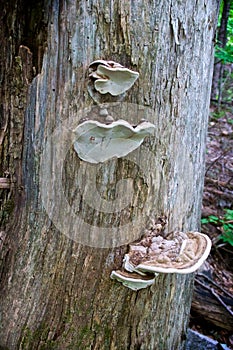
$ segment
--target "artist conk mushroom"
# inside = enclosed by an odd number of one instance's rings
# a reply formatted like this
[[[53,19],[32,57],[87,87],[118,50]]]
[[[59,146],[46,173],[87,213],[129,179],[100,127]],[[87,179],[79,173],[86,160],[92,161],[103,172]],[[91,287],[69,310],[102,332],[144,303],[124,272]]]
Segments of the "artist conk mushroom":
[[[210,252],[211,246],[211,241],[207,235],[197,232],[190,232],[185,233],[181,232],[176,232],[169,235],[165,238],[160,235],[156,236],[150,235],[145,237],[140,241],[129,245],[129,252],[124,256],[123,265],[123,271],[114,271],[110,274],[112,279],[116,279],[132,290],[138,290],[142,288],[145,288],[153,283],[151,276],[152,272],[155,276],[159,273],[172,273],[187,274],[196,271],[203,263],[207,258]],[[144,283],[139,284],[135,278],[135,274],[138,274],[139,281],[143,279]]]
[[[122,66],[122,65],[118,63],[113,61],[98,60],[91,63],[89,67],[90,72],[89,77],[94,80],[94,86],[97,91],[102,94],[106,94],[108,93],[112,95],[112,96],[116,96],[120,95],[124,93],[131,88],[139,76],[139,73],[131,70]]]
[[[75,137],[74,144],[74,148],[79,157],[83,160],[95,164],[100,163],[115,157],[119,158],[124,156],[136,149],[141,145],[145,137],[154,133],[155,127],[153,124],[145,121],[134,127],[125,120],[120,120],[107,124],[92,120],[88,120],[78,125],[76,129],[73,130]]]

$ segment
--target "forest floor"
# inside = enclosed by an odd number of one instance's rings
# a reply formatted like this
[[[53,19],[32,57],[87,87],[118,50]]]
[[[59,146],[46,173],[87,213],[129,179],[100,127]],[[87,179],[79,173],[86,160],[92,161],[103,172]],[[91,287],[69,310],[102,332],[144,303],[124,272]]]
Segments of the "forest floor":
[[[207,234],[212,239],[212,248],[211,253],[206,263],[201,271],[196,275],[190,322],[190,328],[199,332],[217,341],[222,344],[226,344],[228,348],[233,349],[233,229],[233,124],[233,105],[229,106],[219,111],[216,106],[211,106],[210,111],[210,117],[207,141],[206,164],[205,184],[203,197],[202,220],[202,232]],[[231,243],[223,241],[220,236],[228,230],[228,240],[232,240]]]

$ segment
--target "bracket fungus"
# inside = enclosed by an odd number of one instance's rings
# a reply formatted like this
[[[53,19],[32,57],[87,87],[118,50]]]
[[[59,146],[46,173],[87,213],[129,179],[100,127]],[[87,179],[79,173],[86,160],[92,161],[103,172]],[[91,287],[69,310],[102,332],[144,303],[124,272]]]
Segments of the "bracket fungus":
[[[141,145],[145,137],[153,133],[155,129],[154,125],[145,121],[134,127],[125,120],[121,120],[115,121],[108,125],[97,121],[89,120],[78,125],[73,131],[75,135],[74,146],[75,151],[82,160],[95,164],[106,161],[114,157],[119,158],[125,156],[137,148]]]
[[[211,249],[211,241],[207,235],[197,232],[189,232],[185,233],[181,232],[177,232],[170,234],[165,238],[160,235],[156,236],[151,235],[143,238],[141,241],[130,244],[128,253],[124,255],[123,264],[123,272],[117,271],[117,280],[121,282],[130,289],[135,290],[134,287],[139,289],[138,284],[134,285],[135,277],[130,279],[131,274],[138,274],[138,278],[145,280],[145,276],[151,276],[152,272],[155,276],[159,273],[172,273],[187,274],[196,271],[203,263],[207,258]],[[125,284],[125,274],[127,274],[130,284]],[[111,278],[115,278],[115,272],[112,271]],[[144,286],[140,288],[145,288]]]
[[[89,65],[89,69],[91,72],[89,75],[90,78],[94,79],[94,86],[97,91],[102,94],[106,94],[108,93],[112,95],[112,96],[116,96],[120,95],[124,93],[131,88],[139,76],[139,73],[131,70],[122,66],[122,65],[118,63],[113,61],[98,60],[93,62]]]
[[[129,273],[125,271],[122,271],[118,270],[116,271],[112,271],[111,276],[112,279],[115,279],[120,282],[125,286],[135,291],[151,286],[154,283],[155,279],[155,275],[149,275],[143,274],[145,275],[140,275],[136,273]]]

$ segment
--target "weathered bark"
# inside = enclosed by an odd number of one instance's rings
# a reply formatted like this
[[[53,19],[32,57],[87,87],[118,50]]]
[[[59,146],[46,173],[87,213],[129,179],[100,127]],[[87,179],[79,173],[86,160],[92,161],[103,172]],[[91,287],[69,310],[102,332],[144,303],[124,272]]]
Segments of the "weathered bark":
[[[125,231],[126,242],[129,237],[139,237],[141,233],[133,226],[132,215],[140,215],[140,226],[150,217],[167,216],[168,230],[198,230],[204,175],[204,157],[213,57],[213,39],[217,6],[216,1],[137,1],[131,3],[127,1],[54,1],[35,4],[22,1],[2,2],[3,11],[1,28],[2,48],[1,63],[5,78],[1,92],[3,117],[1,121],[3,163],[1,169],[1,178],[8,172],[13,182],[11,189],[4,189],[2,195],[5,205],[10,197],[15,207],[3,217],[1,263],[1,315],[0,345],[9,349],[177,349],[183,349],[191,301],[193,275],[159,275],[154,286],[138,292],[134,292],[109,279],[111,271],[120,267],[127,245],[104,248],[104,242],[82,245],[84,237],[75,236],[75,241],[68,238],[76,228],[70,224],[65,233],[60,232],[50,218],[58,212],[62,215],[62,198],[59,193],[65,191],[68,204],[79,209],[90,225],[98,221],[99,228],[108,227],[111,236],[111,220],[120,222],[125,220],[125,212],[115,213],[110,217],[90,209],[76,194],[78,171],[82,165],[71,146],[62,165],[63,171],[58,190],[58,201],[52,207],[52,215],[45,210],[42,203],[40,181],[43,147],[51,142],[51,133],[60,129],[61,141],[65,132],[61,123],[74,118],[76,112],[77,123],[81,116],[76,111],[91,106],[93,102],[87,91],[87,69],[90,62],[100,58],[114,60],[141,73],[140,78],[124,100],[148,107],[153,111],[151,119],[156,126],[156,136],[143,146],[145,151],[139,156],[140,170],[132,161],[121,159],[108,162],[102,166],[97,177],[97,189],[104,200],[109,200],[108,194],[120,179],[130,177],[134,179],[133,206],[126,211],[130,219]],[[55,157],[57,144],[52,144],[46,156],[48,163],[47,173],[49,181],[56,183],[56,171]]]

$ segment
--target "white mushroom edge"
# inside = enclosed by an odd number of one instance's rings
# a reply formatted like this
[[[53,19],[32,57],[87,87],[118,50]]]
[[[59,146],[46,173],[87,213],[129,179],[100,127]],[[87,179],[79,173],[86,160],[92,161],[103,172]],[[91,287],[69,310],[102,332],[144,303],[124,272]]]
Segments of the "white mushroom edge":
[[[128,274],[128,273],[118,270],[116,271],[112,271],[111,276],[111,278],[116,280],[120,282],[126,287],[134,291],[135,291],[146,288],[154,284],[155,280],[155,275],[150,277],[146,276],[147,277],[140,277],[140,275],[134,274]]]
[[[142,239],[140,242],[131,244],[130,246],[129,253],[125,254],[123,262],[123,271],[112,271],[110,278],[117,280],[127,287],[133,290],[137,290],[148,287],[154,283],[153,278],[149,277],[153,274],[156,276],[160,273],[170,273],[187,274],[195,272],[204,262],[207,258],[211,249],[211,241],[209,237],[203,233],[190,231],[186,233],[181,232],[177,232],[166,239],[160,236],[151,237]],[[135,274],[138,274],[138,278],[135,278]]]

